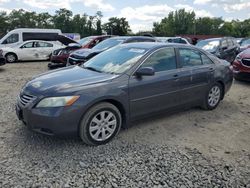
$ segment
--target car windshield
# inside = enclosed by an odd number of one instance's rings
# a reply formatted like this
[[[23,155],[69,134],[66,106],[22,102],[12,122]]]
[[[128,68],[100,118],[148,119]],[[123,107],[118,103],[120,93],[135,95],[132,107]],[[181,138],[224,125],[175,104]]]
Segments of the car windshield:
[[[102,72],[114,74],[121,74],[128,70],[129,69],[147,52],[147,49],[142,48],[130,47],[119,46],[112,48],[96,56],[88,61],[81,67],[89,69],[99,72]]]
[[[218,40],[204,40],[200,41],[195,45],[198,47],[203,49],[204,50],[211,52],[216,51],[216,50],[218,47],[220,43],[220,42],[219,38]]]
[[[78,42],[81,46],[84,46],[90,42],[92,42],[90,41],[94,38],[92,37],[86,37],[82,39]]]
[[[241,44],[241,46],[243,46],[250,45],[250,39],[245,39],[247,40],[243,40]]]
[[[93,49],[99,50],[102,51],[106,50],[119,44],[123,42],[125,39],[116,39],[110,38],[112,39],[103,40],[105,41],[101,42],[94,47]]]

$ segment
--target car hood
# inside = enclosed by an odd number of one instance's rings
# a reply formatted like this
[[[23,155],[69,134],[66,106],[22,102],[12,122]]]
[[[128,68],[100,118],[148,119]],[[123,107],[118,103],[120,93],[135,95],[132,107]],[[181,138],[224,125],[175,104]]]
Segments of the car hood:
[[[242,58],[250,58],[250,48],[247,48],[247,49],[241,52],[240,55]]]
[[[79,44],[77,42],[63,35],[57,35],[56,40],[67,46],[68,45],[72,43],[74,43]]]
[[[102,50],[92,49],[80,49],[78,50],[77,50],[70,55],[73,56],[77,56],[78,58],[87,59],[88,59],[102,52]]]
[[[88,70],[78,66],[72,66],[64,68],[53,71],[48,72],[37,76],[27,83],[23,89],[25,91],[26,91],[31,94],[36,95],[57,95],[64,94],[68,92],[76,92],[82,88],[84,86],[101,83],[101,82],[105,82],[110,80],[117,76],[117,75],[96,72],[94,71]]]

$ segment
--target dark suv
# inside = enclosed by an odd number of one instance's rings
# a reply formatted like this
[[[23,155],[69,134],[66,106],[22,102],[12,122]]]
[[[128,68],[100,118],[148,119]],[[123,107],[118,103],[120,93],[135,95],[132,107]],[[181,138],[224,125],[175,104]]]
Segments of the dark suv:
[[[234,38],[230,37],[226,37],[222,38],[215,38],[203,40],[199,41],[196,45],[198,47],[203,49],[215,55],[221,59],[224,59],[232,63],[239,52],[240,49],[239,46]]]
[[[79,64],[81,64],[85,62],[98,54],[104,51],[117,45],[126,43],[143,42],[156,42],[156,39],[152,37],[142,36],[121,36],[119,37],[114,37],[106,40],[100,43],[91,49],[80,49],[71,53],[68,59],[67,66]]]
[[[66,66],[67,60],[70,54],[71,53],[76,50],[86,48],[91,48],[98,44],[99,43],[113,36],[109,35],[101,35],[99,36],[92,36],[86,37],[82,39],[77,43],[73,43],[64,48],[58,49],[53,52],[50,59],[51,63],[48,64],[49,69],[50,68],[59,66],[61,67]]]
[[[3,51],[0,49],[0,66],[4,65],[6,61],[5,60],[5,59],[2,54]]]

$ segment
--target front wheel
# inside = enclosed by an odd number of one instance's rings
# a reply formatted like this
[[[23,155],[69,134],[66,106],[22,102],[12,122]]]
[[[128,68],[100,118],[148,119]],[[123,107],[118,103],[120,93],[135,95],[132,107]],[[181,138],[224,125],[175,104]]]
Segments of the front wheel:
[[[207,93],[204,103],[204,109],[208,110],[212,110],[216,108],[219,104],[222,98],[222,93],[223,93],[221,84],[217,83],[215,84],[211,87]]]
[[[97,104],[90,109],[87,112],[84,116],[81,122],[79,132],[80,136],[84,143],[85,143],[89,145],[99,145],[108,143],[112,138],[114,138],[119,131],[121,127],[122,121],[121,115],[119,110],[113,105],[110,103],[105,102]]]
[[[9,63],[13,63],[17,61],[17,56],[13,53],[10,53],[6,54],[5,58],[6,56],[6,61]]]

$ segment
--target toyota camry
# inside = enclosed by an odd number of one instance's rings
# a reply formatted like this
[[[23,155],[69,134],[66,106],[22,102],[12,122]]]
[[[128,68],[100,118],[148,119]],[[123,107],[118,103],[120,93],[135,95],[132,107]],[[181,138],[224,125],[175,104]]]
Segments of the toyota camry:
[[[207,110],[212,110],[216,108],[231,86],[233,78],[232,70],[229,63],[214,56],[196,47],[179,44],[149,43],[132,43],[119,45],[104,52],[87,61],[84,65],[68,67],[42,74],[34,78],[23,87],[18,97],[18,101],[16,105],[16,112],[19,118],[30,129],[37,132],[48,135],[78,135],[86,144],[93,145],[105,144],[117,135],[120,129],[129,126],[131,121],[140,118],[163,111],[170,110],[174,110],[178,108],[199,106]]]

